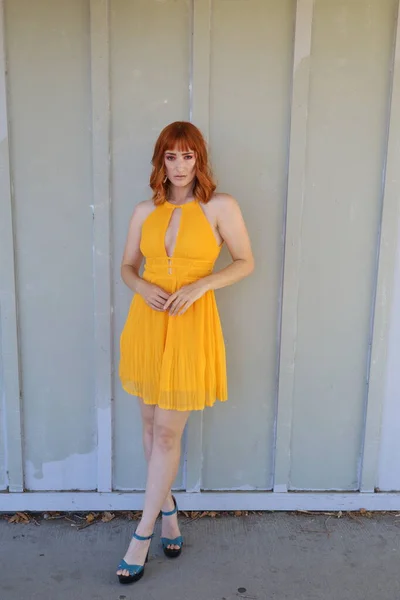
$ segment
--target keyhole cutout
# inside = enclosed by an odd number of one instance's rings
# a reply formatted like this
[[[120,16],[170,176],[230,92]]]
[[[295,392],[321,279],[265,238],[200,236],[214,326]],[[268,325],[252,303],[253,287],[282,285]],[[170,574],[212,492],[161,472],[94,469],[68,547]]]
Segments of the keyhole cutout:
[[[166,253],[169,258],[172,258],[174,254],[177,242],[180,226],[182,215],[182,209],[178,208],[174,208],[172,212],[165,235],[164,244]]]

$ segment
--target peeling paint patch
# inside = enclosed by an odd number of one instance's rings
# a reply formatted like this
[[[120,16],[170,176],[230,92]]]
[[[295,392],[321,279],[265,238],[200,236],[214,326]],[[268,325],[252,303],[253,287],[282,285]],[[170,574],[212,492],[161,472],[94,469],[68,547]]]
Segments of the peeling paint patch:
[[[58,461],[44,462],[38,467],[29,459],[26,463],[26,488],[31,491],[64,490],[95,490],[97,487],[97,448],[86,454],[73,454],[66,458]]]

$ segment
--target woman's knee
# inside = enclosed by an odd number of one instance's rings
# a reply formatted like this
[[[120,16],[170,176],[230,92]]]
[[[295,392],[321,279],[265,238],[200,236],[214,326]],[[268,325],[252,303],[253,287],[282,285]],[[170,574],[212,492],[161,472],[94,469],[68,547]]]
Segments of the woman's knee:
[[[169,452],[177,449],[180,445],[180,432],[170,427],[156,423],[154,426],[154,442],[157,446],[160,449],[164,452]]]

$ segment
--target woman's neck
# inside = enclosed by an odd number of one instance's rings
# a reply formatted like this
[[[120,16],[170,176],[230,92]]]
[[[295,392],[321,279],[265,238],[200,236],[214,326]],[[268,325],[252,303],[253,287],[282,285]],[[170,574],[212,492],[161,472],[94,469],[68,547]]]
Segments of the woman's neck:
[[[193,182],[192,182],[186,186],[182,187],[178,187],[170,183],[168,198],[169,202],[176,204],[184,204],[193,200],[194,199],[193,194]]]

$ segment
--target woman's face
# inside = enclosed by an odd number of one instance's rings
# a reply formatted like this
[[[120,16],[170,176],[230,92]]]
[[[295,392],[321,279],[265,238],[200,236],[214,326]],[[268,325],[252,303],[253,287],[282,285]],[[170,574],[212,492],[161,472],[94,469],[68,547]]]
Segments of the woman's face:
[[[182,187],[186,186],[192,182],[196,173],[196,167],[195,169],[196,160],[194,152],[190,151],[181,152],[176,148],[165,151],[164,160],[166,172],[168,178],[172,184],[178,187]]]

